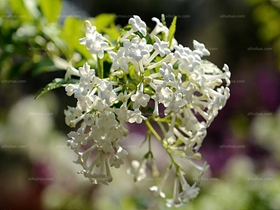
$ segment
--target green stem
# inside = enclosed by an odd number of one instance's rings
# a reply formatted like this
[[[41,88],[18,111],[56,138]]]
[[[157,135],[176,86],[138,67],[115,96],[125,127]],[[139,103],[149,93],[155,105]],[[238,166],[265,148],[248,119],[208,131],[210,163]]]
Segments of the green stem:
[[[101,59],[97,58],[98,66],[98,77],[102,79],[103,79],[104,75],[103,60],[104,59]]]
[[[153,127],[150,123],[149,120],[147,120],[145,121],[147,128],[148,126],[148,128],[159,141],[161,141],[162,140],[158,133],[157,133]]]
[[[168,148],[166,151],[168,154],[170,158],[171,162],[170,164],[175,166],[176,170],[177,172],[179,168],[183,168],[177,163],[176,162],[173,157],[172,155],[168,150]]]
[[[141,143],[139,147],[143,147],[141,146],[146,142],[150,135],[150,131],[148,131],[145,136],[145,138],[142,143]]]
[[[151,132],[149,129],[148,134],[148,142],[149,140],[148,144],[149,148],[149,152],[152,153],[151,150],[152,152],[151,147]]]
[[[155,130],[149,121],[150,120],[146,120],[145,122],[147,127],[148,127],[149,131],[152,132],[155,137],[161,142],[162,140],[158,133]],[[171,162],[171,166],[173,165],[177,168],[175,169],[182,167],[178,164],[177,164],[168,148],[169,147],[167,147],[163,145],[170,158]],[[160,127],[163,126],[162,123]]]
[[[166,129],[165,129],[163,124],[161,122],[157,121],[156,121],[159,126],[161,130],[164,135],[166,134]]]
[[[163,118],[157,117],[152,117],[154,116],[148,118],[150,118],[150,119],[156,122],[159,122],[168,123],[168,120],[169,116],[167,116]]]

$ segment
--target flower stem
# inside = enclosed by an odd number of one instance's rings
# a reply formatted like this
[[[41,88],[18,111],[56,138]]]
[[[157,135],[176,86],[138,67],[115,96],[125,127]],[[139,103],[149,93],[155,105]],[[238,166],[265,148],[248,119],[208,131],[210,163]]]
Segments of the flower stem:
[[[104,59],[97,58],[98,66],[98,74],[99,78],[103,79],[104,75],[103,60]]]
[[[159,126],[161,130],[164,135],[166,134],[166,129],[165,129],[163,124],[161,122],[157,121],[156,121]]]
[[[145,121],[146,125],[151,132],[153,133],[156,138],[160,141],[162,140],[158,133],[157,133],[149,121],[150,120],[147,120]]]

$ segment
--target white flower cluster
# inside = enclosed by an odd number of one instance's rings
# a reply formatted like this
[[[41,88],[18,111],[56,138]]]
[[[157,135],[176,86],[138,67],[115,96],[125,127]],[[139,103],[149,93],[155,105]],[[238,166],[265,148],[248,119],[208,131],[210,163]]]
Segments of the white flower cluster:
[[[201,176],[208,166],[207,164],[201,168],[190,159],[199,156],[198,151],[206,134],[206,130],[218,113],[224,106],[229,96],[230,73],[227,64],[221,70],[211,63],[201,58],[210,54],[203,44],[193,41],[194,50],[179,44],[173,37],[168,41],[169,29],[156,18],[151,19],[156,22],[156,26],[151,33],[147,33],[146,24],[136,15],[128,20],[131,28],[122,35],[114,47],[109,47],[109,42],[86,20],[86,37],[80,39],[80,43],[86,46],[97,62],[103,62],[104,56],[111,60],[111,65],[108,79],[96,74],[104,69],[92,69],[86,62],[83,67],[76,69],[70,66],[67,72],[67,76],[71,75],[79,77],[79,83],[66,85],[66,91],[68,96],[74,95],[77,100],[77,107],[70,107],[65,112],[67,125],[71,127],[79,127],[77,131],[71,131],[68,135],[69,139],[67,143],[78,156],[77,163],[83,167],[81,173],[93,183],[101,183],[106,184],[113,180],[109,168],[113,166],[119,168],[124,162],[124,158],[128,153],[117,142],[129,133],[125,127],[125,123],[146,123],[148,130],[156,136],[171,157],[171,164],[160,184],[149,188],[165,198],[162,189],[174,166],[176,173],[174,184],[174,197],[167,200],[167,206],[177,206],[190,201],[197,196],[199,189],[195,182],[191,187],[186,181],[183,167],[174,161],[173,156],[178,156],[195,168]],[[148,156],[146,156],[141,163],[134,161],[129,172],[134,175],[136,182],[146,177],[146,167]],[[165,138],[161,137],[149,122],[158,123]],[[153,110],[150,114],[151,106],[151,100],[153,105]],[[159,112],[163,106],[164,112]],[[151,149],[147,154],[152,154]]]

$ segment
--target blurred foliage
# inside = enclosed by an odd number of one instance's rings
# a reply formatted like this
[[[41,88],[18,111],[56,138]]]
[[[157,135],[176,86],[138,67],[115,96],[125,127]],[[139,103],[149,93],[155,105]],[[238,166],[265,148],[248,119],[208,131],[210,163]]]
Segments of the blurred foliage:
[[[72,152],[64,145],[65,139],[64,135],[56,131],[53,120],[59,100],[53,94],[48,94],[39,100],[34,100],[34,96],[25,96],[10,108],[6,124],[0,124],[0,142],[2,146],[0,152],[4,151],[3,146],[5,146],[5,152],[12,154],[16,151],[20,151],[28,156],[31,163],[32,170],[28,169],[16,171],[15,163],[10,163],[9,170],[1,171],[1,180],[11,185],[5,187],[0,200],[0,208],[6,209],[11,206],[3,205],[4,199],[14,203],[11,209],[19,209],[17,202],[12,202],[22,185],[27,195],[33,196],[31,188],[37,185],[42,186],[42,197],[34,197],[39,203],[42,198],[43,209],[59,210],[79,209],[83,210],[92,209],[114,209],[119,210],[123,209],[134,210],[173,210],[177,208],[167,208],[163,199],[153,197],[151,192],[146,189],[154,180],[144,180],[139,183],[133,183],[133,179],[123,170],[114,170],[116,181],[109,186],[98,186],[89,184],[87,180],[75,173],[80,167],[70,162]],[[272,168],[268,168],[262,171],[258,171],[252,158],[244,154],[239,154],[231,158],[226,164],[224,174],[219,177],[212,177],[210,173],[204,175],[201,184],[201,194],[191,203],[177,209],[199,210],[203,209],[212,210],[256,210],[277,209],[280,205],[280,177],[278,171]],[[250,132],[258,137],[258,144],[268,148],[279,160],[279,142],[280,110],[276,115],[256,116],[250,128]],[[52,178],[48,181],[38,180],[29,181],[27,185],[23,185],[31,178]],[[30,209],[39,209],[31,206],[28,199],[24,205]],[[38,162],[43,163],[43,170],[37,167]],[[172,183],[170,182],[170,193],[168,197],[172,194]],[[25,197],[16,197],[18,202]],[[10,186],[14,191],[7,191]],[[16,150],[15,146],[22,146]],[[22,178],[17,178],[18,174]],[[130,164],[127,162],[125,167]]]
[[[256,139],[256,143],[263,148],[267,149],[271,155],[275,156],[276,160],[280,160],[280,143],[279,139],[280,133],[280,110],[279,108],[275,114],[266,115],[262,116],[257,116],[254,120],[252,124],[252,134],[255,138]]]
[[[0,35],[1,53],[0,61],[1,67],[1,77],[9,79],[14,78],[29,70],[32,70],[32,75],[36,75],[43,72],[57,69],[52,58],[56,55],[62,55],[62,52],[67,53],[66,45],[62,41],[57,38],[61,30],[58,24],[53,22],[58,20],[60,12],[60,9],[56,10],[52,10],[52,6],[43,2],[45,1],[30,1],[16,0],[14,1],[2,1],[0,10],[1,20],[0,18],[1,37]],[[49,12],[53,11],[53,16],[50,18]],[[58,4],[62,3],[59,1],[54,1]],[[57,5],[59,9],[62,7]]]
[[[30,70],[32,76],[51,71],[64,70],[68,67],[68,63],[71,59],[79,65],[79,62],[83,63],[85,58],[87,60],[92,58],[90,54],[85,47],[79,44],[79,39],[84,36],[85,30],[83,26],[84,20],[72,17],[65,18],[63,26],[60,25],[58,21],[64,18],[60,14],[62,6],[62,0],[11,0],[13,1],[2,0],[0,4],[0,64],[1,68],[0,77],[3,79],[11,79],[17,77]],[[103,14],[90,21],[97,26],[98,31],[108,33],[111,39],[115,39],[119,29],[114,25],[115,15],[111,14]]]
[[[259,25],[258,34],[258,35],[261,39],[262,40],[267,43],[271,43],[273,46],[273,50],[276,54],[278,58],[278,65],[280,68],[280,1],[276,0],[249,0],[249,2],[253,5],[254,9],[252,16],[253,20]]]

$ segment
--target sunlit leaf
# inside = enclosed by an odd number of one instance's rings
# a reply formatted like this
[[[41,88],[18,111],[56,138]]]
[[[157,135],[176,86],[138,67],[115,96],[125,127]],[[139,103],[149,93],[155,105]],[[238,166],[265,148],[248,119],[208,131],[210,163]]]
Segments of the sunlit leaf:
[[[59,36],[67,43],[67,47],[69,51],[69,57],[70,59],[76,49],[78,51],[85,57],[88,58],[88,59],[92,57],[88,50],[87,50],[85,46],[84,46],[79,43],[79,39],[85,36],[84,33],[84,25],[83,21],[73,17],[67,17],[64,23],[64,26],[62,31]],[[73,30],[75,30],[75,33],[73,33]]]
[[[37,1],[32,1],[28,0],[30,1],[25,0],[24,3],[24,4],[26,8],[30,14],[31,15],[34,17],[32,18],[39,19],[41,15],[39,10],[38,7]]]
[[[59,28],[53,25],[51,26],[44,26],[42,29],[43,32],[45,36],[55,44],[66,57],[70,59],[71,55],[71,53],[69,53],[69,51],[65,42],[65,40],[61,39],[59,36],[60,31]]]
[[[97,16],[96,16],[93,21],[93,25],[96,26],[98,32],[104,32],[104,30],[110,26],[112,24],[114,24],[116,17],[116,15],[112,14],[101,14]]]
[[[39,4],[43,14],[50,23],[55,22],[59,19],[59,17],[62,7],[62,1],[60,0],[39,0]]]
[[[0,3],[0,13],[2,13],[8,4],[8,0],[1,0]]]
[[[118,31],[117,27],[112,27],[110,28],[105,28],[104,31],[110,38],[112,40],[117,40],[117,39],[119,36],[119,29]]]
[[[27,9],[23,0],[12,0],[8,3],[10,3],[11,11],[12,9],[11,19],[15,19],[21,21],[21,22],[30,21],[32,20],[32,16],[31,15]],[[9,16],[8,17],[9,19]]]
[[[176,15],[173,19],[173,20],[169,29],[169,33],[168,38],[169,46],[171,46],[173,38],[174,38],[174,36],[176,29],[176,25],[177,17]]]

